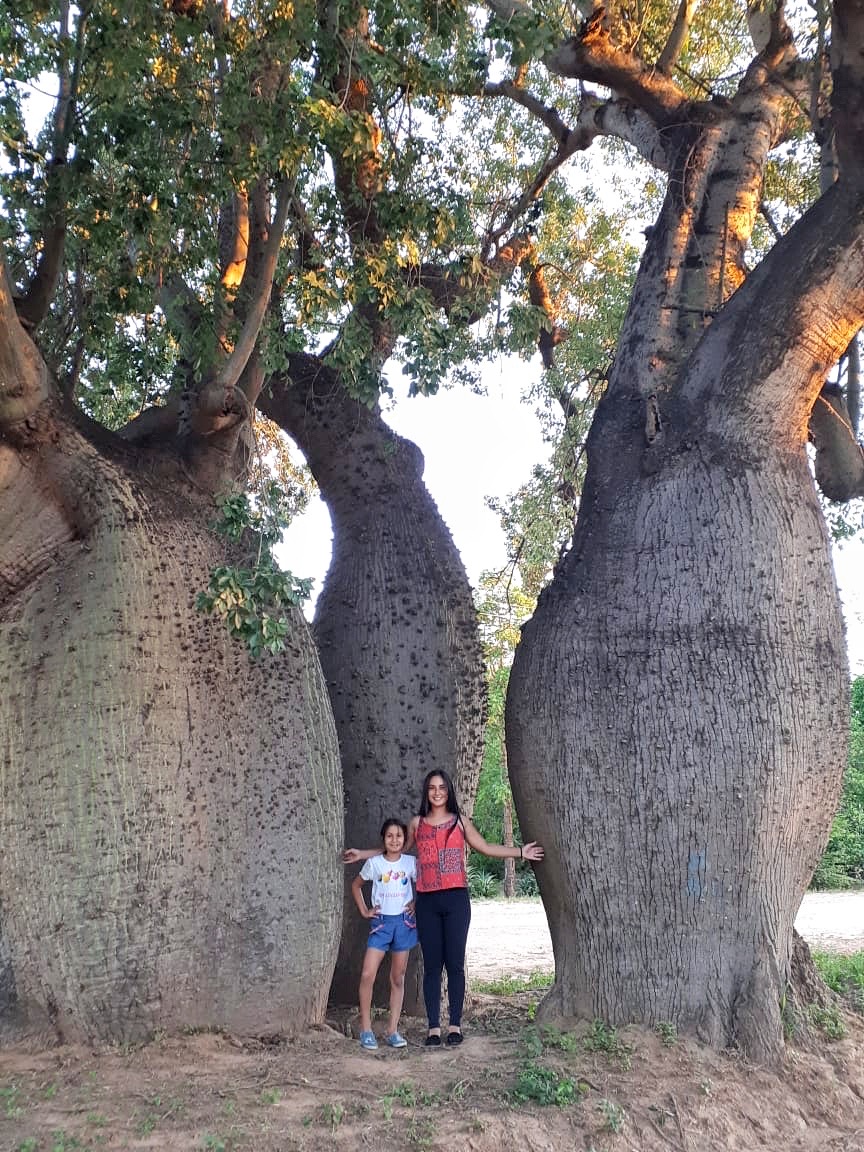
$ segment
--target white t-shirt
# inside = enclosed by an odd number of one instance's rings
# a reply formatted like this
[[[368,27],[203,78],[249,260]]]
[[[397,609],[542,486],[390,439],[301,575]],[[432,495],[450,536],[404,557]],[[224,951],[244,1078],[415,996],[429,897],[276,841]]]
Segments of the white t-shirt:
[[[360,873],[364,880],[372,880],[372,892],[371,907],[379,906],[382,915],[398,915],[413,898],[412,881],[416,880],[416,857],[402,854],[398,861],[389,861],[382,853],[365,861]]]

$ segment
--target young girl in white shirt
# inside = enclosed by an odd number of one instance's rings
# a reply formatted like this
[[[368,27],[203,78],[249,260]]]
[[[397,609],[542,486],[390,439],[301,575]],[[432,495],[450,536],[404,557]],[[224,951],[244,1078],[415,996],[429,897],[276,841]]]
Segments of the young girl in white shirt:
[[[378,1045],[371,1023],[371,1003],[374,984],[379,967],[388,950],[392,952],[390,971],[390,1011],[386,1042],[390,1048],[403,1048],[407,1043],[398,1030],[404,994],[404,980],[410,951],[417,943],[413,885],[416,878],[416,857],[402,854],[407,837],[407,826],[397,819],[389,818],[382,824],[381,835],[385,852],[367,859],[352,885],[352,892],[360,914],[372,922],[359,984],[360,1044],[366,1050],[376,1050]],[[372,880],[371,908],[366,905],[362,890],[364,882]]]

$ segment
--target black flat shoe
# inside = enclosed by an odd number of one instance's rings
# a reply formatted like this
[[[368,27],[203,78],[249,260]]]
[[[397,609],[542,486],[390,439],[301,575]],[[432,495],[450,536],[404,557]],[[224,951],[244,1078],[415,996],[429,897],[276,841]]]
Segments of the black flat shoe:
[[[426,1037],[425,1046],[430,1047],[437,1047],[442,1045],[441,1035],[431,1034]]]
[[[461,1032],[451,1032],[447,1034],[446,1043],[449,1046],[459,1046],[463,1041],[463,1036]]]

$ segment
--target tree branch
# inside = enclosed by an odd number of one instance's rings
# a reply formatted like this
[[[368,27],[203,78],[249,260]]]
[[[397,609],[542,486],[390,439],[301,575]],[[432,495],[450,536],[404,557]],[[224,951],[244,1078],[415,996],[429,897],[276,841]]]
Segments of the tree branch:
[[[79,7],[73,62],[71,70],[66,46],[69,41],[69,0],[62,0],[60,20],[60,36],[61,58],[57,102],[54,115],[52,156],[47,169],[42,230],[42,245],[36,271],[25,295],[17,303],[19,319],[30,329],[36,329],[47,314],[62,271],[66,236],[66,181],[68,152],[71,140],[83,53],[84,37],[89,5],[82,3]]]
[[[667,127],[681,121],[691,104],[685,94],[669,77],[656,70],[649,69],[638,57],[615,47],[605,26],[605,13],[602,9],[595,13],[578,35],[570,38],[546,58],[545,63],[550,72],[563,77],[598,83],[624,98],[646,113],[658,126]]]
[[[861,408],[861,394],[859,333],[852,340],[847,350],[846,404],[853,436],[857,439],[859,431]]]
[[[816,450],[814,465],[815,478],[823,494],[830,500],[840,503],[864,495],[864,450],[856,441],[848,410],[841,390],[837,384],[826,384],[822,389],[810,415],[809,429],[811,438]]]
[[[657,60],[656,69],[661,74],[669,76],[679,57],[687,40],[692,20],[698,5],[698,0],[681,0],[671,32],[667,41]]]
[[[218,390],[234,389],[256,344],[268,305],[293,187],[284,179],[278,191],[275,212],[264,247],[260,268],[255,270],[255,284],[247,300],[243,327],[232,352],[217,374],[214,385]]]
[[[5,429],[30,417],[50,394],[47,366],[35,345],[20,323],[13,299],[5,258],[0,253],[0,429]]]
[[[542,310],[547,319],[547,326],[541,329],[538,342],[544,368],[549,369],[554,368],[554,348],[566,338],[568,333],[555,322],[555,312],[545,279],[543,265],[535,265],[530,268],[529,281],[529,299],[534,306]]]

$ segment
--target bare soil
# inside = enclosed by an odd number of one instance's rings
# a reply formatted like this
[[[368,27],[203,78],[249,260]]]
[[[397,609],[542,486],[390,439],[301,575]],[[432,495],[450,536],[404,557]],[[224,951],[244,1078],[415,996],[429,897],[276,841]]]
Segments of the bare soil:
[[[832,1041],[812,1026],[802,1031],[779,1070],[755,1069],[735,1055],[710,1052],[687,1040],[636,1028],[624,1029],[599,1048],[581,1023],[571,1031],[541,1030],[531,1020],[538,993],[520,993],[505,999],[471,994],[462,1047],[425,1050],[423,1020],[405,1020],[408,1049],[364,1054],[351,1034],[356,1023],[352,1012],[333,1015],[327,1025],[291,1042],[245,1042],[214,1033],[159,1038],[134,1050],[59,1047],[36,1052],[21,1046],[0,1051],[0,1152],[91,1152],[156,1149],[168,1152],[356,1152],[357,1148],[464,1152],[556,1152],[572,1149],[599,1152],[757,1152],[864,1152],[864,1019],[840,1009],[846,1035]],[[472,973],[499,974],[519,958],[549,969],[536,923],[536,904],[475,904],[470,948]],[[558,1087],[564,1104],[546,1106],[519,1095],[520,1077],[523,1089]],[[518,918],[528,926],[523,944],[514,938]],[[493,936],[488,921],[493,915],[501,921]]]

